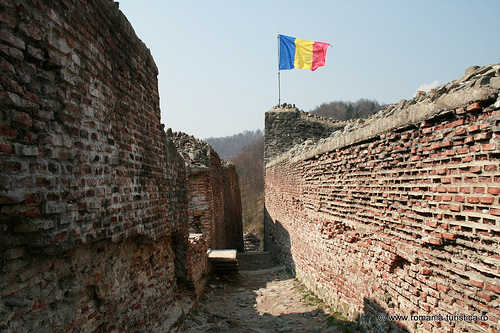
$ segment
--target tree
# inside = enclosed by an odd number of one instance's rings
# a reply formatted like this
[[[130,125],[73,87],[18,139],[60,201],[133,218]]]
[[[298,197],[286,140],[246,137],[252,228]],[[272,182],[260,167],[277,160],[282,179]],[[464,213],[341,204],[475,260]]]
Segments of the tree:
[[[235,157],[231,159],[235,166],[238,173],[242,202],[243,227],[244,231],[252,232],[262,239],[263,235],[264,203],[264,163],[263,159],[264,151],[264,136],[243,147],[240,153]]]
[[[316,115],[329,118],[336,120],[346,120],[354,118],[366,118],[379,111],[385,107],[385,105],[380,105],[376,100],[360,99],[355,102],[334,101],[329,103],[323,103],[317,107],[311,110],[310,113]]]

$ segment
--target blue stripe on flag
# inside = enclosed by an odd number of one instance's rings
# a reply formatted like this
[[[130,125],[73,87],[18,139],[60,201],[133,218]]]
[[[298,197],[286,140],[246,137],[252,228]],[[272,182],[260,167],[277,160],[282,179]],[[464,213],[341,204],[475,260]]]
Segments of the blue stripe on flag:
[[[288,70],[294,68],[294,63],[296,47],[295,44],[295,37],[292,37],[283,35],[279,35],[280,45],[280,49],[279,70]]]

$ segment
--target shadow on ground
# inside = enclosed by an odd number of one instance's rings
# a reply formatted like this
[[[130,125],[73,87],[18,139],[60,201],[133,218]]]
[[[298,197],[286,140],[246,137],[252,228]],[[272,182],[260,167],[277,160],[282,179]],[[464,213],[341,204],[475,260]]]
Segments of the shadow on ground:
[[[198,305],[187,317],[181,327],[177,328],[174,332],[255,332],[259,333],[288,332],[359,332],[355,323],[344,319],[338,314],[332,314],[321,300],[305,289],[284,266],[278,266],[267,252],[248,252],[238,256],[240,271],[232,274],[226,273],[213,275]]]

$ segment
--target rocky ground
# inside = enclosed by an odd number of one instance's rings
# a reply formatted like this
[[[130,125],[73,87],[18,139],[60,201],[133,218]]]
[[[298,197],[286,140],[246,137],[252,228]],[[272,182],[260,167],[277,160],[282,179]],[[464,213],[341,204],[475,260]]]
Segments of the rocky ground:
[[[240,270],[237,274],[215,275],[209,283],[199,304],[175,332],[246,332],[250,333],[291,332],[357,332],[356,325],[343,319],[337,314],[331,314],[321,300],[310,293],[299,283],[285,267],[276,265],[267,252],[247,252],[238,256]]]

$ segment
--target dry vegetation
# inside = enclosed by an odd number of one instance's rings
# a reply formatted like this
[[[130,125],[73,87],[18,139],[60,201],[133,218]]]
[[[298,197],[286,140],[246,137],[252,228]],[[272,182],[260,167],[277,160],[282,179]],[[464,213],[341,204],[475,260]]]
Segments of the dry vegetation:
[[[255,141],[245,146],[237,156],[231,159],[236,167],[239,179],[242,201],[243,231],[252,232],[263,240],[264,197],[264,175],[263,160],[264,138],[263,136]]]

